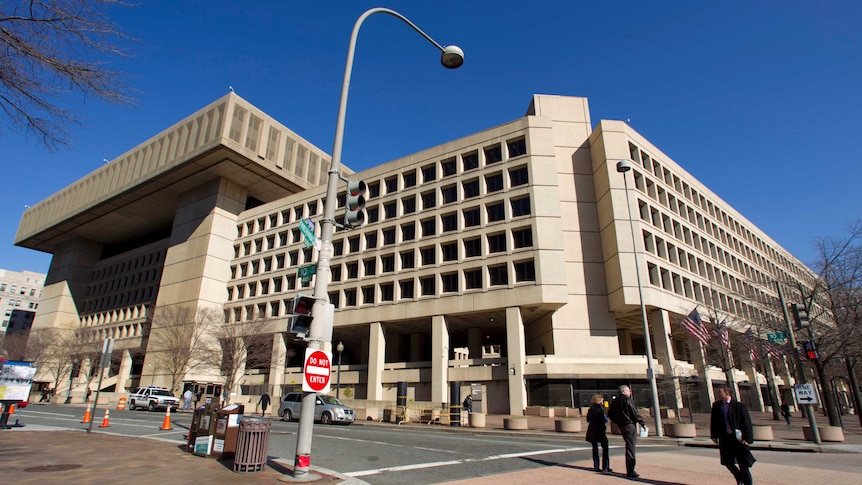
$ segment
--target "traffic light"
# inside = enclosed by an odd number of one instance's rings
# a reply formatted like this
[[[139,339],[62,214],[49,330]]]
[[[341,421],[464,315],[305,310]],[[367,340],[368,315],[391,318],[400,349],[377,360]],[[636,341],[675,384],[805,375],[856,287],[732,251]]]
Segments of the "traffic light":
[[[798,328],[806,328],[810,325],[810,321],[808,312],[804,304],[791,304],[791,310],[793,314],[794,319]]]
[[[291,312],[292,314],[288,319],[288,332],[303,336],[308,334],[311,323],[313,318],[312,311],[315,299],[311,296],[297,294],[293,301]]]
[[[805,357],[810,361],[815,361],[818,357],[814,343],[815,342],[809,341],[804,341],[800,343],[802,345]]]
[[[365,221],[365,215],[364,210],[366,201],[364,195],[367,189],[367,184],[363,181],[348,181],[347,188],[347,194],[345,208],[345,225],[349,227],[356,227],[362,225]]]

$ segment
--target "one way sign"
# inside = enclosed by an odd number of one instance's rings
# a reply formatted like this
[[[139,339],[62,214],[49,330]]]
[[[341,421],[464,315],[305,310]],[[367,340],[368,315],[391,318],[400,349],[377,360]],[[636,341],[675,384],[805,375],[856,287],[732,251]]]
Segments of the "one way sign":
[[[817,395],[812,384],[804,383],[806,384],[795,384],[794,389],[797,401],[800,404],[818,404]]]

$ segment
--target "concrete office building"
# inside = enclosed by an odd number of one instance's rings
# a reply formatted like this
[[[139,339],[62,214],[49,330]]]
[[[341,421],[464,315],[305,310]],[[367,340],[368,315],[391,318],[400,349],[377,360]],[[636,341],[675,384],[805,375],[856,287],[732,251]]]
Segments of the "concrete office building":
[[[0,311],[4,311],[0,321],[0,338],[6,333],[25,332],[30,326],[38,308],[46,275],[39,273],[25,270],[20,272],[0,269]]]
[[[638,251],[659,379],[663,388],[662,404],[706,405],[712,394],[712,380],[725,380],[725,374],[710,366],[699,346],[677,323],[697,305],[731,317],[737,330],[777,312],[773,279],[813,282],[812,272],[626,123],[602,120],[593,127],[585,98],[535,95],[522,118],[356,173],[343,174],[369,184],[366,225],[334,234],[330,300],[336,307],[332,344],[344,343],[340,382],[349,398],[372,405],[395,400],[397,382],[408,382],[408,398],[420,402],[447,403],[450,381],[483,391],[473,409],[496,413],[521,413],[527,405],[583,405],[591,394],[632,383],[639,400],[647,401],[646,364],[634,251]],[[114,383],[120,388],[165,381],[165,374],[148,360],[151,307],[187,306],[223,310],[227,324],[265,318],[283,330],[294,296],[311,293],[312,284],[298,279],[298,268],[316,261],[316,250],[303,244],[298,221],[321,218],[329,156],[232,92],[24,212],[15,244],[54,254],[35,327],[67,326],[79,329],[93,339],[116,337]],[[246,371],[237,394],[281,393],[299,384],[305,343],[279,331],[272,336],[270,363]],[[766,379],[744,360],[735,374],[745,402],[763,408]],[[615,162],[625,159],[634,161],[627,193]],[[698,383],[698,392],[687,398],[674,374]],[[775,385],[791,381],[786,366],[779,366]],[[219,376],[198,373],[186,379],[219,382]],[[627,203],[634,212],[636,240],[632,241]]]

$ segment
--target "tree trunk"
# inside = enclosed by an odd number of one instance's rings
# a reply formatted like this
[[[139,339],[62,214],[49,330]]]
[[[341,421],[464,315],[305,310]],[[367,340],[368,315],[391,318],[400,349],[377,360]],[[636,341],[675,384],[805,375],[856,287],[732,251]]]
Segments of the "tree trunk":
[[[847,358],[845,362],[848,372],[848,377],[854,398],[854,406],[855,412],[860,422],[860,426],[862,426],[862,412],[860,412],[860,403],[862,403],[862,396],[860,396],[860,391],[858,381],[856,376],[855,367],[857,360]]]
[[[838,413],[833,390],[832,384],[827,375],[823,363],[818,358],[815,362],[815,369],[816,369],[822,392],[823,405],[826,410],[830,426],[841,426],[841,422]]]

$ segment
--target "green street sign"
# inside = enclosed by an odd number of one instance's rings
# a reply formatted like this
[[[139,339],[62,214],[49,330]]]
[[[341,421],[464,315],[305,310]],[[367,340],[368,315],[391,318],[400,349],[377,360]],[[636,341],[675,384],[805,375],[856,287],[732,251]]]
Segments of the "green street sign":
[[[316,241],[316,237],[314,233],[313,224],[310,220],[302,219],[299,224],[299,229],[304,237],[303,241],[306,248],[313,246],[315,241]],[[309,222],[311,225],[310,227]]]
[[[768,341],[772,343],[776,343],[780,344],[785,342],[787,338],[786,333],[782,332],[777,332],[775,333],[771,333],[767,334]]]
[[[298,268],[298,277],[304,279],[310,279],[310,277],[315,275],[317,268],[317,264],[313,264],[304,266]]]

